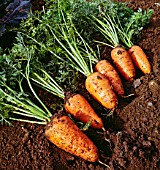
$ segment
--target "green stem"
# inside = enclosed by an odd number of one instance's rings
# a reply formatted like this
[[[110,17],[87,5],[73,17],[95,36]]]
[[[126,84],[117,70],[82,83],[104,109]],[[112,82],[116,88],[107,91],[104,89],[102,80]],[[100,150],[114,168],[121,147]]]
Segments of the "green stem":
[[[28,53],[28,60],[26,68],[26,78],[29,86],[32,92],[36,98],[40,103],[46,111],[47,112],[49,117],[53,116],[52,115],[45,105],[44,104],[40,99],[36,93],[35,92],[31,84],[29,78],[30,80],[29,76],[30,72],[29,66],[31,57],[29,51]]]
[[[30,120],[18,119],[10,117],[9,119],[12,120],[24,122],[38,124],[45,125],[49,122],[45,121],[47,122],[44,122],[32,121]]]

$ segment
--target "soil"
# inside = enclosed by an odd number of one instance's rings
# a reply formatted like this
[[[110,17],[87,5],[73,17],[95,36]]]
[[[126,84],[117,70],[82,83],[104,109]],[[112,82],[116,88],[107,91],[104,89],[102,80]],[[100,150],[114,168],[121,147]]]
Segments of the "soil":
[[[102,117],[105,124],[106,131],[105,138],[103,132],[94,130],[90,128],[85,132],[98,148],[100,153],[100,157],[101,161],[109,165],[112,170],[121,170],[125,169],[130,170],[156,170],[160,169],[160,91],[160,12],[160,5],[158,0],[130,0],[130,7],[134,9],[140,8],[145,9],[150,8],[154,9],[154,14],[148,27],[143,32],[140,40],[138,43],[144,50],[147,55],[152,66],[152,73],[148,75],[144,75],[139,71],[137,71],[137,76],[134,82],[131,84],[123,80],[126,94],[134,93],[136,95],[126,98],[119,98],[119,103],[114,113],[109,116],[107,111],[102,108],[99,104],[92,99],[86,91],[81,90],[81,92],[89,101],[98,114]],[[27,123],[12,122],[13,126],[0,125],[0,170],[24,170],[28,169],[35,170],[104,170],[108,168],[98,162],[94,163],[87,162],[68,153],[58,148],[49,142],[44,135],[44,131],[45,127],[42,125],[35,125]]]

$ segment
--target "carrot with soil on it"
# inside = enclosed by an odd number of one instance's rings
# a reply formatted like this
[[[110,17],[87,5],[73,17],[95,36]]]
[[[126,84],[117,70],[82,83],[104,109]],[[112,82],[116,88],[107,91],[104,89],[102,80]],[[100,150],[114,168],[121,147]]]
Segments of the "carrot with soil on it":
[[[101,60],[98,62],[97,63],[95,67],[95,70],[99,72],[107,77],[110,83],[113,88],[113,89],[118,95],[123,96],[124,94],[124,90],[122,82],[117,72],[113,66],[106,60]]]
[[[65,115],[57,113],[59,114],[55,115],[54,115],[50,122],[47,125],[45,131],[45,135],[47,139],[58,147],[73,155],[74,155],[83,159],[90,162],[98,162],[103,165],[110,169],[110,167],[104,163],[100,161],[99,156],[99,152],[97,148],[93,142],[85,135],[69,117]]]
[[[95,162],[99,160],[99,156],[97,147],[96,147],[90,139],[81,131],[80,130],[72,120],[67,116],[66,115],[60,116],[56,115],[47,126],[47,127],[45,131],[45,135],[47,138],[49,140],[58,147],[72,154],[82,158],[85,160],[92,162]]]

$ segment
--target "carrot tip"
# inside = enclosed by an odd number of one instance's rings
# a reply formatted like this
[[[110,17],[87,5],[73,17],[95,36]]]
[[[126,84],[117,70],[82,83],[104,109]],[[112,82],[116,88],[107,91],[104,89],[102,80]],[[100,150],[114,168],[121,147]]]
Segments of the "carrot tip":
[[[99,160],[98,161],[99,163],[105,166],[109,169],[111,169],[109,165],[106,164]]]
[[[102,129],[105,133],[106,131],[106,130],[103,126]]]
[[[123,98],[129,98],[131,96],[135,96],[135,94],[130,94],[126,96],[120,96]]]

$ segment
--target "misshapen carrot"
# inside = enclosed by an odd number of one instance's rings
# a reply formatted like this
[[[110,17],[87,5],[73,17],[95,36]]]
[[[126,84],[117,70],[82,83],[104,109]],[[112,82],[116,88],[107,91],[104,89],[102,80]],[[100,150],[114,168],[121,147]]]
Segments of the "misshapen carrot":
[[[102,120],[95,112],[88,102],[84,97],[79,94],[74,94],[76,95],[71,96],[66,102],[64,106],[66,111],[67,112],[74,116],[76,118],[80,120],[84,123],[86,123],[90,121],[91,121],[91,127],[95,128],[96,129],[102,129],[104,126]]]
[[[97,148],[91,140],[84,134],[68,116],[62,115],[64,116],[58,116],[54,117],[48,125],[45,131],[45,135],[47,138],[49,140],[58,147],[66,151],[67,152],[79,157],[80,157],[90,162],[95,162],[99,160],[98,150]]]
[[[122,82],[117,72],[111,64],[106,60],[102,60],[98,62],[95,67],[96,71],[97,71],[106,76],[108,79],[113,88],[114,91],[119,95],[124,95],[124,90]]]
[[[151,72],[151,66],[146,55],[142,49],[142,48],[136,45],[133,45],[128,51],[128,52],[130,55],[135,66],[140,69],[143,73],[148,74]]]
[[[117,99],[117,97],[113,91],[108,79],[105,76],[98,72],[93,72],[95,73],[90,74],[87,78],[85,82],[85,84],[86,88],[91,95],[99,102],[105,107],[108,109],[112,109],[115,108],[118,102]]]
[[[135,75],[135,69],[130,56],[129,57],[129,53],[123,48],[121,47],[118,47],[114,48],[111,52],[111,58],[112,58],[114,63],[118,70],[124,77],[127,80],[132,81],[134,79]]]

